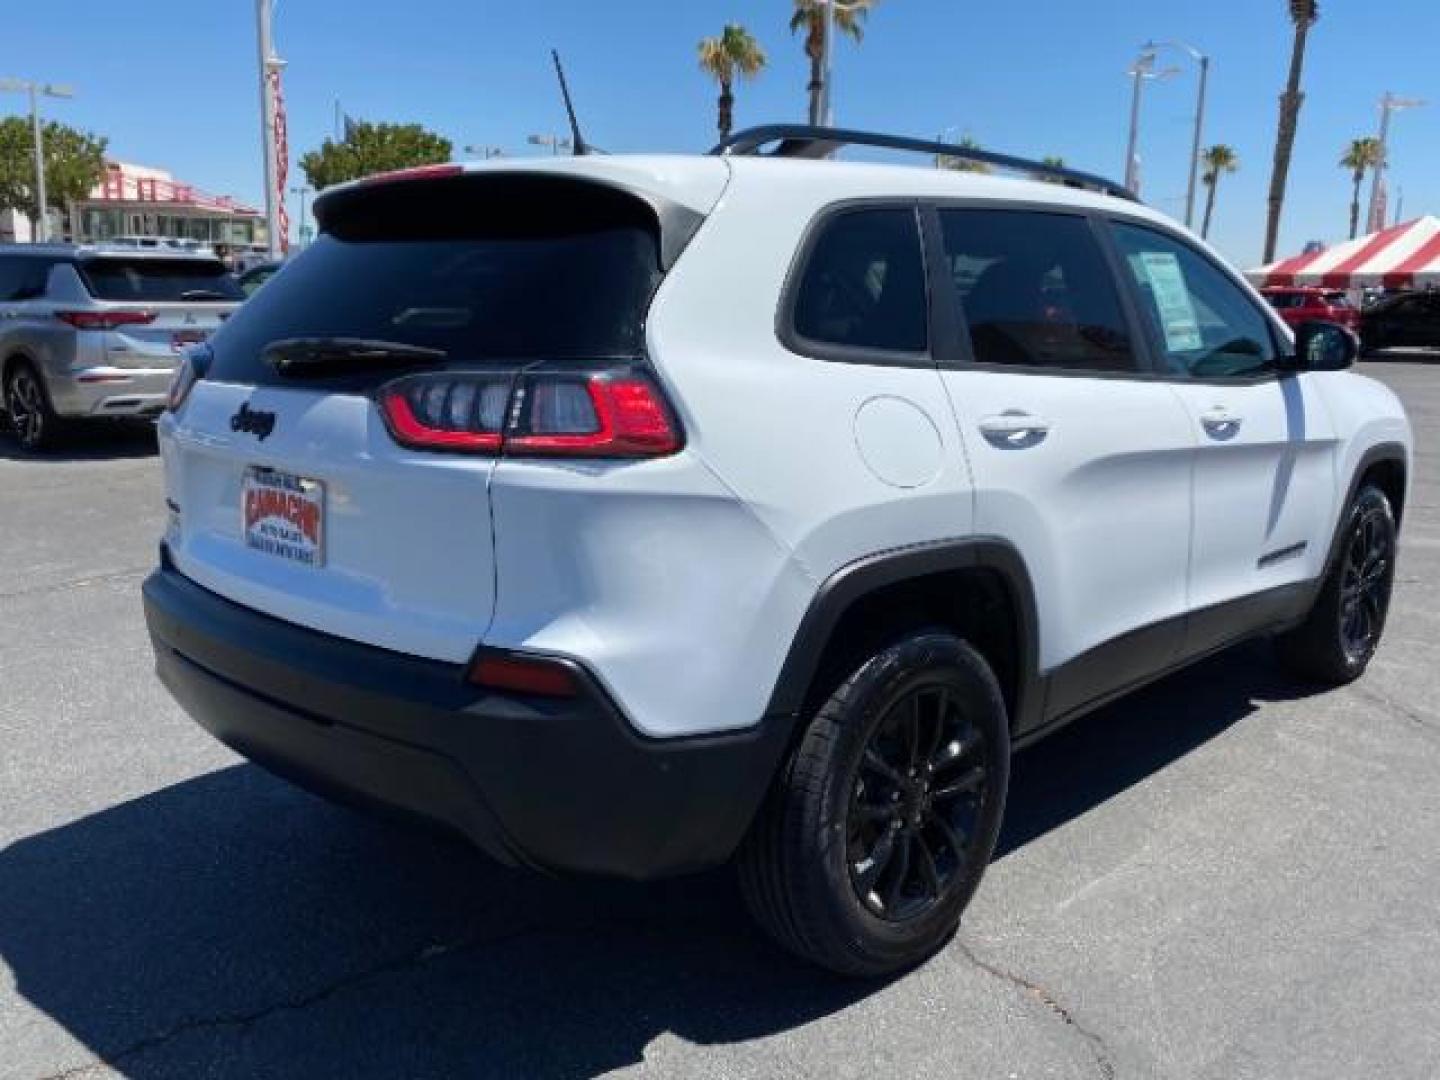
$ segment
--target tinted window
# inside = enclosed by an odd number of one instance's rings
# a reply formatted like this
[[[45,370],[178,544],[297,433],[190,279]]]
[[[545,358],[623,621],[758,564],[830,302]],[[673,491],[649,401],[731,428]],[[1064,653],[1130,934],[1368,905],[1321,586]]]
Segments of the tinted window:
[[[1302,294],[1292,293],[1265,293],[1265,297],[1270,304],[1278,310],[1284,310],[1302,307],[1305,305],[1305,298]]]
[[[1205,377],[1236,376],[1258,373],[1274,365],[1276,350],[1268,319],[1234,280],[1194,249],[1161,233],[1138,226],[1115,223],[1115,236],[1141,296],[1141,308],[1152,327],[1164,367],[1170,372]]]
[[[947,210],[941,212],[945,254],[965,316],[976,363],[1104,371],[1135,371],[1134,355],[1113,277],[1087,220],[1067,215],[979,210]]]
[[[10,298],[17,301],[34,299],[43,297],[47,289],[50,272],[58,260],[34,257],[26,257],[18,260],[18,272],[15,276]]]
[[[0,302],[12,300],[20,279],[22,258],[17,256],[0,256]]]
[[[80,272],[90,293],[98,299],[118,301],[161,302],[240,300],[245,296],[235,279],[217,259],[195,259],[102,257],[83,260],[80,264]]]
[[[215,357],[211,378],[251,384],[282,381],[262,358],[264,347],[279,339],[334,336],[383,340],[442,350],[454,365],[639,356],[643,351],[645,314],[661,276],[658,224],[653,210],[632,196],[591,183],[514,177],[420,181],[356,189],[321,205],[323,232],[313,244],[286,264],[284,272],[255,293],[212,339]],[[366,383],[368,376],[344,381]]]
[[[915,211],[897,208],[845,212],[829,221],[811,250],[795,297],[794,332],[809,341],[852,348],[917,353],[927,349],[927,305],[924,270]]]

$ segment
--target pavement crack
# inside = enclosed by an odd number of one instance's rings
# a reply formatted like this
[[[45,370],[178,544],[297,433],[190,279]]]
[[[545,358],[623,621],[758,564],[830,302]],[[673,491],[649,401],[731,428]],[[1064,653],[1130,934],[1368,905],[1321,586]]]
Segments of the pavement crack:
[[[1366,685],[1362,684],[1353,688],[1356,695],[1388,712],[1393,716],[1421,727],[1429,727],[1433,722],[1432,717],[1383,695]]]
[[[956,945],[965,957],[977,968],[1021,990],[1037,1001],[1079,1035],[1089,1044],[1099,1076],[1104,1080],[1115,1080],[1117,1072],[1110,1050],[1102,1037],[1079,1022],[1071,1010],[1051,992],[1035,981],[980,958],[969,945],[957,938]]]
[[[499,947],[531,936],[564,935],[599,931],[600,926],[577,926],[567,927],[523,927],[509,933],[491,937],[468,936],[453,942],[427,945],[417,951],[349,974],[308,993],[248,1010],[179,1020],[163,1030],[136,1040],[117,1052],[71,1068],[41,1076],[37,1080],[73,1080],[102,1069],[120,1070],[122,1065],[162,1047],[180,1037],[198,1031],[232,1028],[244,1030],[279,1014],[304,1011],[349,991],[406,971],[420,968],[441,958],[485,947]]]

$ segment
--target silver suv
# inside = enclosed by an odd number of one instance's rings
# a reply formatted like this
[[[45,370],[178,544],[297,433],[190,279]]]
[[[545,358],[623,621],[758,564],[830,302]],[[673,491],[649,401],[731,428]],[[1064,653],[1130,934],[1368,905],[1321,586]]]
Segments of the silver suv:
[[[183,253],[66,245],[0,246],[0,399],[16,437],[27,450],[51,446],[63,423],[75,419],[154,416],[162,411],[179,354],[187,346],[205,340],[245,297],[236,280],[216,257]]]

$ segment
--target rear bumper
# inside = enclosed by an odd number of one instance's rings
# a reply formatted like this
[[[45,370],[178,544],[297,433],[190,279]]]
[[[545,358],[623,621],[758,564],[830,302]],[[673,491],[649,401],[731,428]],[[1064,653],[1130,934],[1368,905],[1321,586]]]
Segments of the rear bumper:
[[[134,416],[153,416],[163,411],[174,369],[164,368],[126,368],[99,366],[68,371],[59,375],[51,374],[48,387],[55,410],[59,415],[75,417]]]
[[[449,826],[504,863],[646,879],[713,866],[731,856],[759,806],[784,748],[790,725],[777,717],[743,733],[695,740],[650,740],[639,737],[599,687],[586,677],[587,694],[566,700],[496,694],[465,683],[460,666],[397,654],[285,623],[224,600],[164,564],[143,583],[145,610],[160,679],[195,720],[238,753],[303,787],[344,800],[374,803]]]

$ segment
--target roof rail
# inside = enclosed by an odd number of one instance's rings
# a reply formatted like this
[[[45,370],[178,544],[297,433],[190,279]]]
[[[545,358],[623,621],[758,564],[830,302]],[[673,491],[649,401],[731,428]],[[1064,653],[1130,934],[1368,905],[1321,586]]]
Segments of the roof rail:
[[[1037,161],[949,143],[894,135],[808,125],[782,125],[749,128],[733,134],[712,149],[711,154],[727,156],[767,156],[812,159],[824,158],[840,147],[850,145],[866,146],[962,159],[1055,180],[1070,186],[1092,189],[1115,197],[1138,202],[1138,196],[1121,185],[1099,176]],[[778,143],[773,151],[763,155],[763,147]]]

